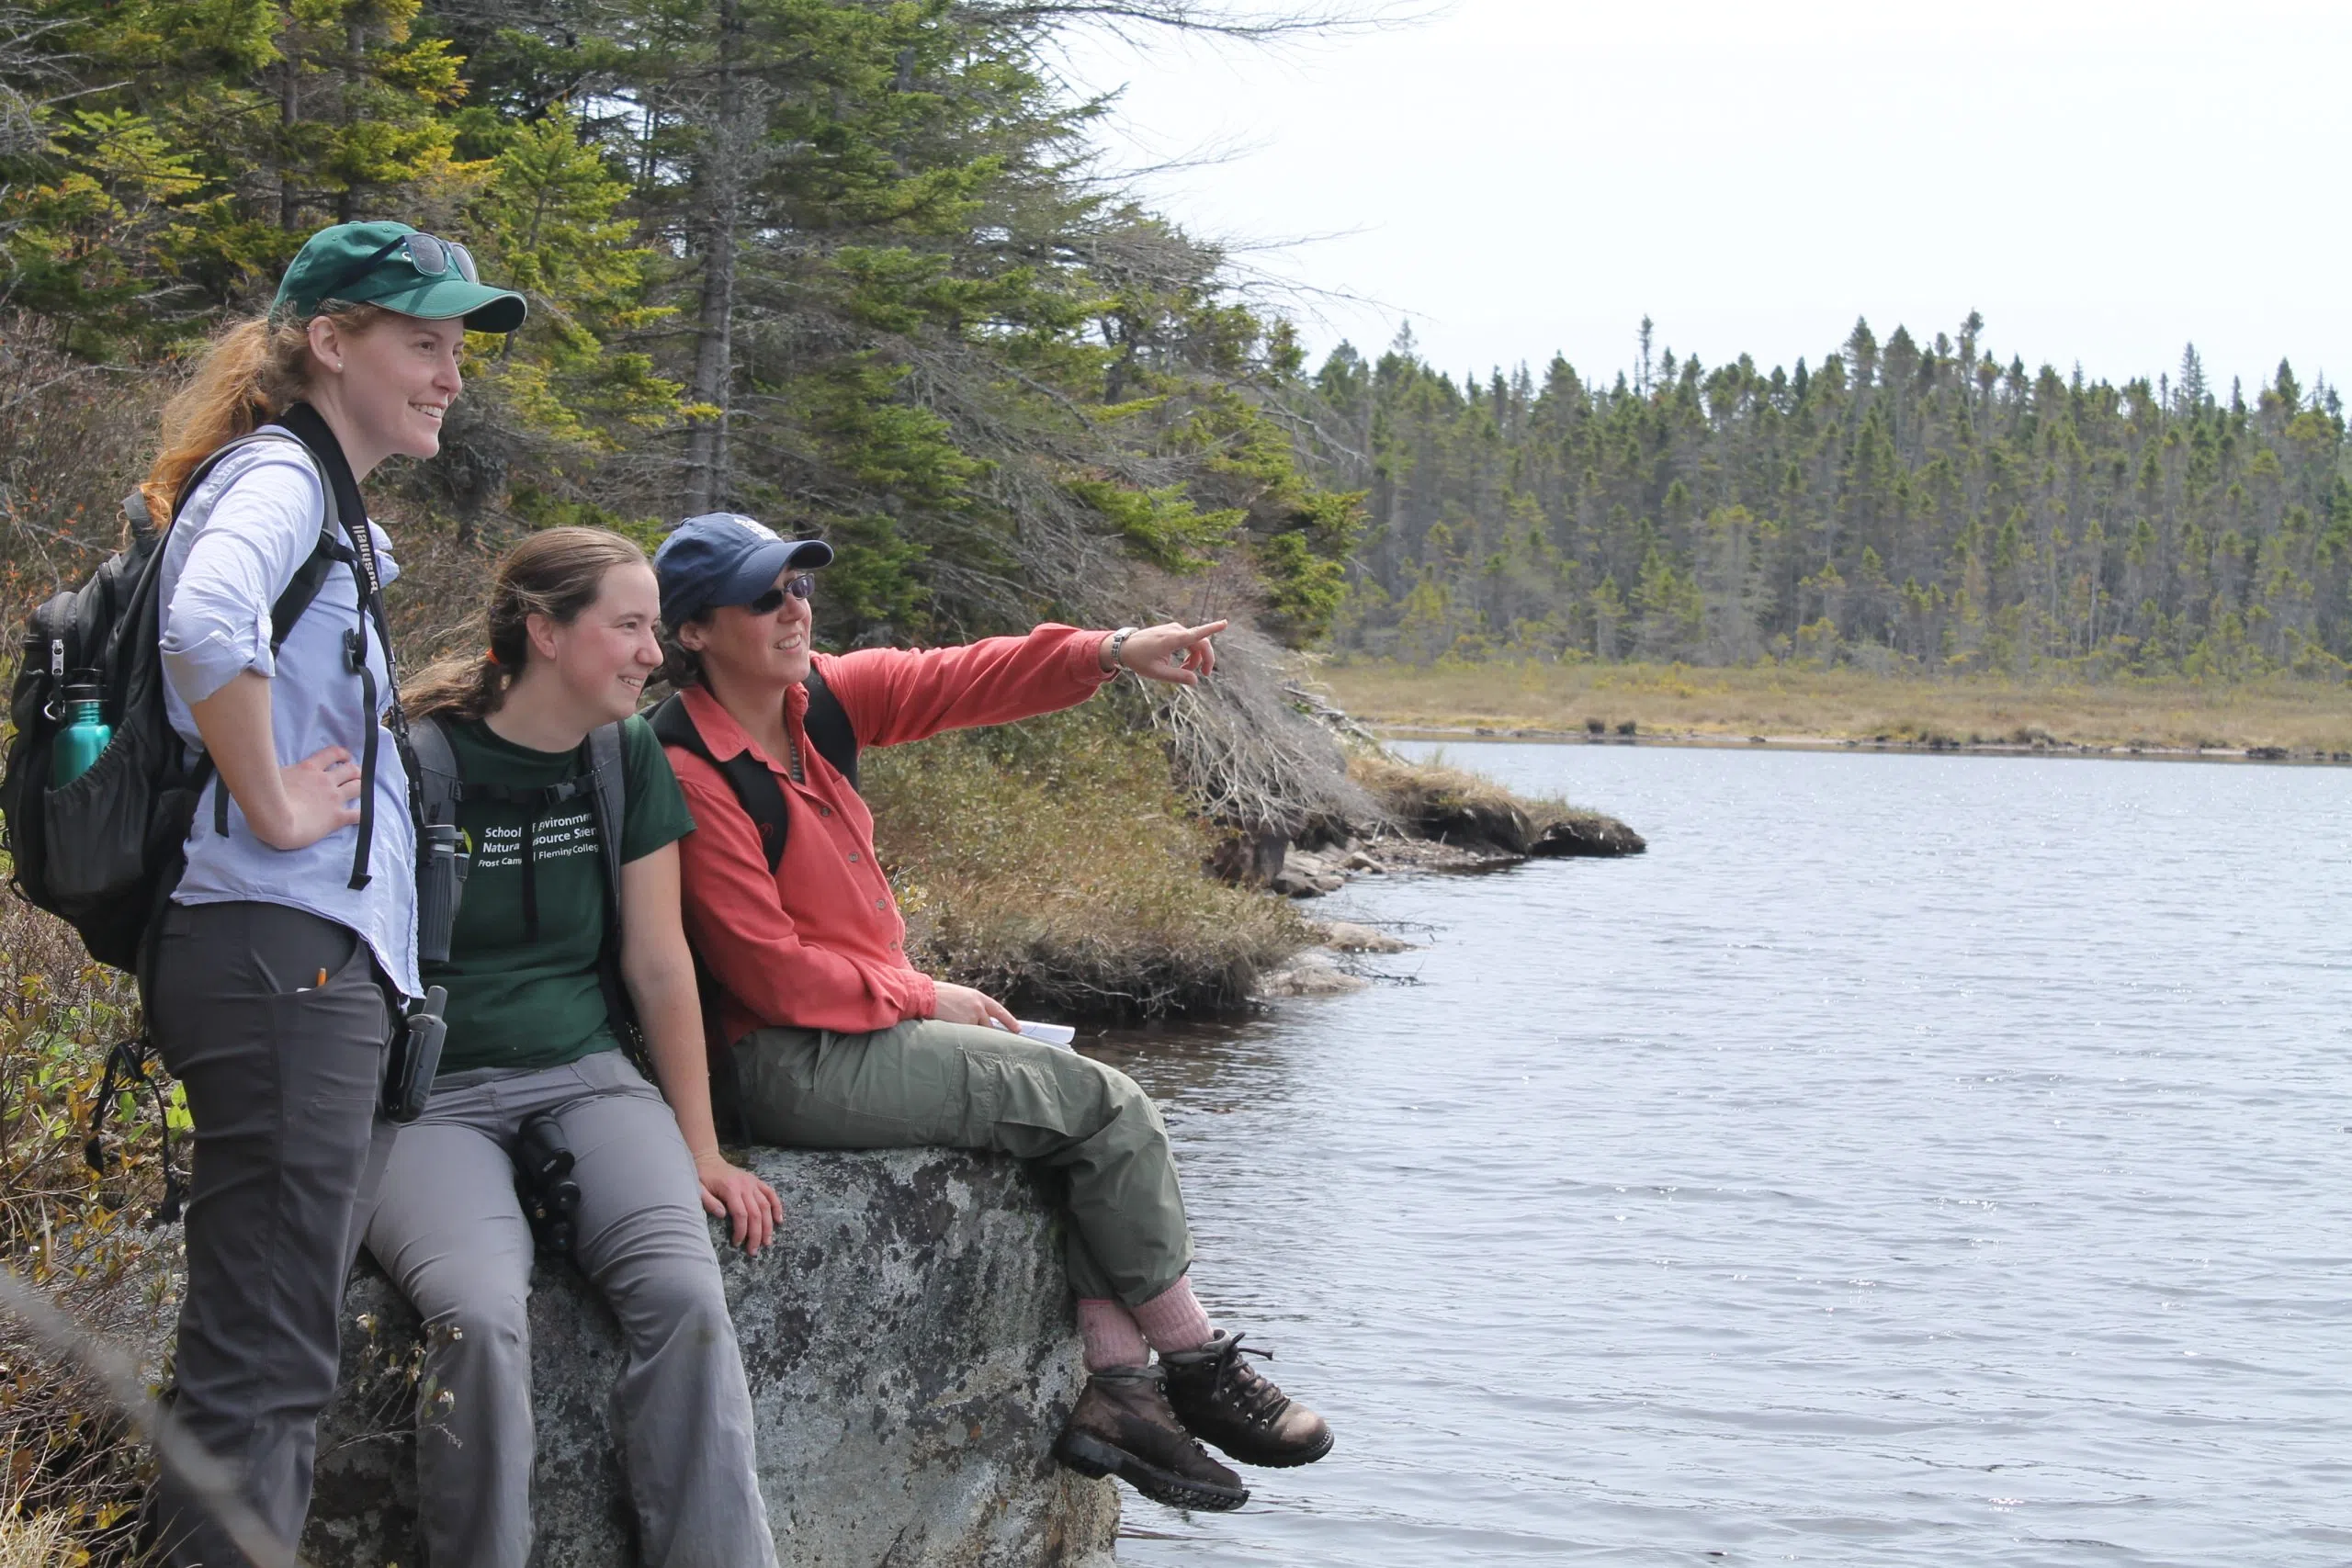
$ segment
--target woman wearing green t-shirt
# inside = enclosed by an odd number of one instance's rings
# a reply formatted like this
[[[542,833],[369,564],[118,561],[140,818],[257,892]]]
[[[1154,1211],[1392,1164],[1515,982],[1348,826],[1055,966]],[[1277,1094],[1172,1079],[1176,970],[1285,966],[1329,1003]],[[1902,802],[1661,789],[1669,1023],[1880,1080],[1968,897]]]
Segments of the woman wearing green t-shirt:
[[[755,1568],[776,1561],[755,1478],[750,1397],[704,1213],[728,1215],[736,1241],[756,1250],[782,1215],[774,1190],[720,1157],[711,1118],[701,1016],[680,916],[677,840],[694,826],[661,746],[635,713],[645,680],[658,666],[656,578],[635,544],[600,529],[564,528],[537,533],[499,560],[490,592],[487,653],[429,670],[407,698],[412,719],[438,724],[462,782],[455,816],[474,853],[447,962],[423,965],[423,981],[447,989],[447,1042],[425,1114],[398,1133],[366,1245],[424,1318],[427,1346],[418,1447],[421,1521],[430,1562],[520,1568],[530,1555],[534,1443],[526,1298],[536,1244],[516,1190],[514,1156],[525,1125],[548,1118],[575,1159],[571,1258],[611,1303],[629,1346],[614,1400],[644,1562],[671,1568]],[[668,1103],[626,1058],[606,998],[607,876],[589,770],[591,731],[623,721],[618,972]]]

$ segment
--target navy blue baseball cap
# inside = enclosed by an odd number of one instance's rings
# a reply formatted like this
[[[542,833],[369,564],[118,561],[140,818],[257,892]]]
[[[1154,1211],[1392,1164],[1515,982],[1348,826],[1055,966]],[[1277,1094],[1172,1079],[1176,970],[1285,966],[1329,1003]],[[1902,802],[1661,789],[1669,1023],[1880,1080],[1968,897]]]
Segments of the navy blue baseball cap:
[[[821,539],[786,539],[752,517],[729,513],[712,513],[687,518],[676,526],[654,556],[663,623],[674,629],[714,607],[746,604],[769,590],[787,569],[814,570],[831,564],[835,552]]]

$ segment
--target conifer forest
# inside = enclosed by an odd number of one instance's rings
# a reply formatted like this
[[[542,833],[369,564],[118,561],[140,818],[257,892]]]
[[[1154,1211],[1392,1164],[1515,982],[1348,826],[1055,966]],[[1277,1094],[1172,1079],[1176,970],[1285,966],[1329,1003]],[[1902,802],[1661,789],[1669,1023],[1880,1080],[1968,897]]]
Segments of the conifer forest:
[[[2352,513],[2342,402],[2331,388],[2301,385],[2288,362],[2260,389],[2210,387],[2192,345],[2174,375],[2114,386],[1991,353],[1975,315],[1923,343],[1900,326],[1882,344],[1864,321],[1815,368],[1650,357],[1651,323],[1641,323],[1639,368],[1603,386],[1555,357],[1544,371],[1455,381],[1419,360],[1408,335],[1375,363],[1343,346],[1316,376],[1321,471],[1368,494],[1368,518],[1337,634],[1340,646],[1421,663],[1442,657],[1682,660],[1708,666],[1790,660],[1857,665],[1875,671],[2177,675],[2229,680],[2285,671],[2340,679],[2352,649]]]
[[[438,458],[400,476],[407,502],[469,538],[567,521],[653,532],[686,513],[730,506],[836,542],[820,632],[837,646],[995,630],[1043,615],[1101,615],[1200,577],[1282,641],[1398,658],[1829,662],[1877,671],[2341,676],[2352,649],[2352,507],[2340,400],[2281,364],[2267,386],[2209,386],[2192,349],[2174,375],[2116,386],[1996,353],[1975,317],[1924,338],[1860,325],[1814,366],[1704,365],[1628,333],[1628,371],[1549,366],[1457,380],[1420,358],[1408,330],[1376,360],[1344,344],[1313,369],[1291,325],[1237,288],[1226,256],[1102,174],[1091,131],[1116,106],[1073,93],[1054,68],[1055,48],[1080,26],[1263,32],[1308,22],[1241,22],[1182,0],[41,0],[0,10],[0,509],[12,542],[3,598],[19,603],[95,561],[175,367],[222,321],[257,310],[306,234],[334,220],[395,217],[469,243],[488,277],[528,295],[533,322],[509,343],[481,340]]]
[[[211,329],[266,309],[278,275],[310,232],[334,220],[395,218],[469,243],[485,277],[527,295],[532,321],[510,341],[481,339],[435,462],[405,469],[406,502],[469,536],[571,522],[654,532],[687,513],[726,506],[834,540],[820,634],[838,645],[1023,626],[1043,613],[1104,615],[1140,581],[1218,569],[1291,641],[1320,635],[1336,605],[1357,502],[1317,483],[1271,411],[1274,388],[1296,370],[1287,329],[1232,299],[1217,252],[1127,199],[1094,169],[1087,129],[1105,107],[1063,86],[1046,57],[1066,30],[1106,13],[1128,28],[1272,35],[1312,20],[1243,20],[1188,0],[42,0],[0,12],[0,500],[11,537],[42,545],[19,601],[86,570],[116,538],[112,507],[153,437],[152,408]]]

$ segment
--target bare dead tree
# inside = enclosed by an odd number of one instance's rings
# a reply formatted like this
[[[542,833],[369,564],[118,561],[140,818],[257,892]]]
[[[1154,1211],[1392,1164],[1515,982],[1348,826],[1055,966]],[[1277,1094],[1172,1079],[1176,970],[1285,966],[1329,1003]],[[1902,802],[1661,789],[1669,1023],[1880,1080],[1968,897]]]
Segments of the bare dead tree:
[[[1379,30],[1423,19],[1445,9],[1445,0],[1329,0],[1277,5],[1239,4],[1232,0],[965,0],[952,14],[1001,26],[1054,28],[1074,23],[1096,26],[1130,39],[1159,32],[1177,31],[1255,42]]]
[[[734,379],[733,351],[739,254],[747,193],[765,160],[767,110],[774,96],[750,70],[745,25],[740,0],[720,0],[716,86],[708,108],[708,136],[697,170],[698,196],[703,207],[698,244],[703,268],[697,303],[695,358],[689,389],[693,402],[713,412],[698,413],[689,423],[685,506],[690,513],[706,513],[724,504],[729,486],[729,410]]]
[[[1153,723],[1167,739],[1180,776],[1206,817],[1249,831],[1272,831],[1292,838],[1318,818],[1365,824],[1385,819],[1385,813],[1349,775],[1345,751],[1329,728],[1303,708],[1290,690],[1297,682],[1294,660],[1262,635],[1237,626],[1219,637],[1216,673],[1201,686],[1153,689]]]

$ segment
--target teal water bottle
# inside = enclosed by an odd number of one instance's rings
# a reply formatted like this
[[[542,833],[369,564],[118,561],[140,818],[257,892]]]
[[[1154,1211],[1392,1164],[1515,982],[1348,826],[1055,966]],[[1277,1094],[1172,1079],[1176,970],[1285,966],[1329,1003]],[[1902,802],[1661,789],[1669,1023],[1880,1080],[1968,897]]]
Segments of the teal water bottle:
[[[75,683],[64,687],[65,727],[58,733],[52,751],[52,787],[62,787],[87,772],[106,749],[112,737],[112,728],[102,720],[99,691],[95,683]]]

